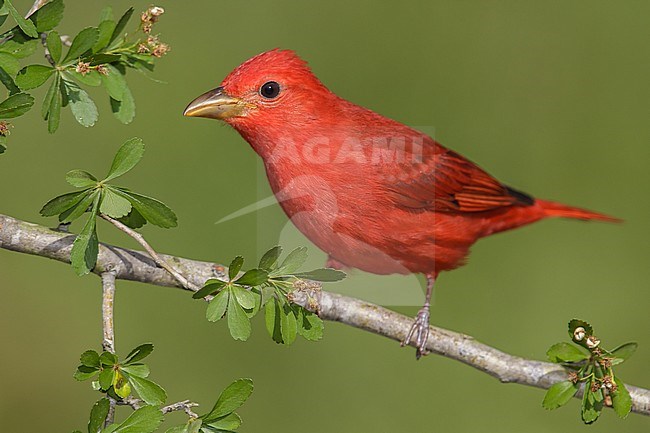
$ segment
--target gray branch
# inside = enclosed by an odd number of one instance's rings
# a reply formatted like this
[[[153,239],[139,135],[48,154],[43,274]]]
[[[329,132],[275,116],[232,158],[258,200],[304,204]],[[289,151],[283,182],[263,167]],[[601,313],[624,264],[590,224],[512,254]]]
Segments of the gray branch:
[[[511,355],[479,342],[470,336],[431,326],[427,347],[429,351],[464,363],[488,374],[505,383],[516,383],[545,389],[556,383],[567,379],[567,371],[557,364],[527,359]],[[356,299],[307,287],[292,293],[292,301],[318,313],[322,319],[339,322],[399,341],[404,338],[412,323],[412,319],[379,306]],[[74,235],[55,231],[42,226],[25,222],[0,214],[0,248],[48,258],[68,263]],[[99,275],[106,271],[113,271],[116,278],[141,282],[161,286],[182,288],[181,284],[143,252],[101,244],[97,264],[93,272]],[[226,268],[222,265],[159,254],[162,259],[188,278],[192,285],[199,287],[209,278],[225,278]],[[650,390],[626,384],[633,400],[632,411],[650,416]]]
[[[101,273],[102,289],[102,329],[103,333],[102,346],[103,350],[115,354],[114,316],[114,303],[116,287],[116,277],[113,271],[108,270]],[[116,400],[109,396],[109,409],[103,426],[106,427],[114,422]]]

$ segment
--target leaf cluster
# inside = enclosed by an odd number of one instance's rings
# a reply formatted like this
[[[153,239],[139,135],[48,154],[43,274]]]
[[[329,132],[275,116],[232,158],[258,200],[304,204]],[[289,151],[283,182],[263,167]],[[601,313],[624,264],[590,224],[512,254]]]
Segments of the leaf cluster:
[[[282,247],[276,246],[265,253],[256,268],[241,272],[245,260],[239,256],[233,259],[228,269],[228,281],[214,279],[208,280],[203,288],[193,294],[194,299],[209,298],[209,304],[206,311],[206,319],[215,322],[226,316],[229,330],[234,339],[246,341],[251,333],[251,318],[264,308],[267,330],[276,343],[291,344],[299,335],[309,340],[319,340],[323,333],[323,322],[317,315],[300,306],[290,302],[290,295],[297,285],[307,280],[325,282],[341,281],[346,276],[343,272],[332,269],[317,269],[306,272],[298,271],[308,257],[306,247],[300,247],[293,250],[281,262]]]
[[[154,347],[149,342],[134,348],[121,362],[115,354],[106,351],[100,354],[93,350],[85,351],[80,357],[81,366],[79,365],[74,375],[75,379],[82,381],[97,377],[92,383],[94,389],[100,391],[117,400],[122,400],[129,397],[134,390],[141,399],[150,405],[160,405],[164,403],[167,397],[166,393],[163,388],[151,380],[147,379],[150,373],[149,367],[141,361],[152,353]]]
[[[56,29],[64,14],[64,0],[51,0],[26,19],[15,9],[11,0],[0,0],[0,26],[11,16],[16,25],[0,35],[0,80],[8,90],[9,97],[0,104],[0,153],[4,153],[8,133],[7,124],[4,120],[24,115],[34,105],[34,98],[26,92],[39,87],[47,85],[48,89],[42,102],[41,115],[47,123],[48,131],[52,133],[58,130],[62,108],[69,107],[77,122],[86,127],[93,126],[99,117],[97,106],[84,87],[103,87],[108,96],[111,110],[119,121],[126,124],[131,122],[135,115],[135,101],[126,81],[126,70],[131,69],[145,73],[153,71],[156,59],[166,53],[169,47],[150,34],[151,24],[145,31],[141,22],[136,31],[126,34],[125,29],[135,10],[130,8],[116,20],[110,7],[102,9],[97,27],[85,27],[74,36],[67,50],[60,34]],[[21,68],[20,60],[32,56],[41,42],[48,64],[30,64]]]
[[[218,399],[211,410],[207,413],[196,418],[190,418],[186,424],[173,427],[167,430],[166,433],[225,433],[235,431],[242,423],[242,419],[235,411],[244,404],[251,394],[253,390],[253,383],[251,379],[245,378],[241,378],[232,383],[222,391]]]
[[[570,369],[569,380],[556,383],[548,389],[543,401],[543,406],[547,409],[555,409],[568,403],[579,390],[582,384],[583,392],[581,411],[581,416],[584,423],[591,424],[597,420],[604,406],[612,406],[619,417],[624,418],[629,414],[632,404],[631,397],[623,382],[613,371],[613,366],[620,364],[626,360],[636,351],[637,343],[629,342],[621,345],[612,350],[606,350],[600,344],[600,340],[594,335],[592,326],[585,321],[574,319],[568,323],[568,332],[573,344],[562,342],[555,344],[548,349],[547,354],[550,361],[561,364]]]
[[[80,363],[73,377],[80,381],[94,379],[92,385],[94,389],[106,395],[96,402],[91,410],[87,433],[151,433],[157,430],[163,420],[164,416],[160,408],[167,398],[165,390],[159,385],[148,379],[150,372],[149,367],[141,361],[152,353],[154,347],[149,342],[135,347],[122,361],[113,353],[104,351],[100,354],[92,349],[81,354]],[[198,417],[190,417],[187,423],[167,429],[167,433],[218,433],[235,431],[242,423],[240,416],[235,412],[250,396],[253,390],[252,379],[243,378],[237,380],[224,389],[210,411]],[[132,412],[122,423],[104,426],[109,410],[109,397],[121,404],[133,391],[147,404]]]
[[[144,142],[138,138],[132,138],[124,143],[117,152],[106,177],[101,181],[85,170],[73,170],[67,173],[66,182],[80,189],[53,198],[44,205],[40,212],[44,216],[58,216],[60,223],[70,223],[89,211],[90,215],[74,242],[71,253],[71,263],[77,275],[84,275],[94,268],[98,253],[98,239],[96,229],[96,220],[99,215],[105,215],[115,219],[132,228],[139,228],[148,223],[164,228],[176,227],[177,218],[173,211],[163,203],[151,197],[140,194],[123,187],[116,186],[109,182],[129,172],[140,160],[144,153]]]

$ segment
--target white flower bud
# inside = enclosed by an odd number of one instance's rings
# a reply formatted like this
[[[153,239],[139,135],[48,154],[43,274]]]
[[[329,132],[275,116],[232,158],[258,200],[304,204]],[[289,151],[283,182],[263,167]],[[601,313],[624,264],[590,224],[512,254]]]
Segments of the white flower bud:
[[[586,334],[586,332],[585,328],[581,327],[576,327],[573,334],[574,341],[582,341],[584,338]]]
[[[586,344],[589,349],[593,349],[597,347],[600,344],[600,340],[596,338],[596,337],[592,335],[587,338]]]

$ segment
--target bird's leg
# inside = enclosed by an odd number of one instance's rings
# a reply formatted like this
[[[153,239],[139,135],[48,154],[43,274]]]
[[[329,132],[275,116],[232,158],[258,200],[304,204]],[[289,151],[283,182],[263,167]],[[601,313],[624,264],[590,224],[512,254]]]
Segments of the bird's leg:
[[[427,288],[426,292],[425,303],[416,316],[415,320],[406,337],[401,343],[401,346],[405,346],[410,344],[413,337],[415,337],[416,351],[416,359],[420,359],[420,357],[429,353],[429,352],[426,348],[426,344],[428,339],[429,333],[430,305],[434,282],[434,277],[431,275],[426,275],[427,283]]]

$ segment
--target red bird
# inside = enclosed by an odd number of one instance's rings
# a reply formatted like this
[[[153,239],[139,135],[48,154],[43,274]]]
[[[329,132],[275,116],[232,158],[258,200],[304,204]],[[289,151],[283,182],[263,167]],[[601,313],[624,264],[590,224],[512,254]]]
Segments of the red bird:
[[[227,76],[219,87],[200,96],[190,103],[183,114],[222,120],[233,126],[263,159],[270,184],[284,211],[302,233],[329,255],[328,264],[334,267],[351,267],[377,274],[406,273],[424,273],[427,279],[426,300],[403,344],[409,344],[414,337],[418,358],[424,353],[428,336],[430,300],[434,281],[440,272],[454,269],[463,265],[471,245],[482,237],[529,224],[548,217],[561,217],[587,220],[618,221],[609,216],[532,197],[503,184],[466,158],[444,147],[426,134],[343,99],[327,89],[311,71],[307,64],[292,51],[275,49],[261,54],[243,63]]]

